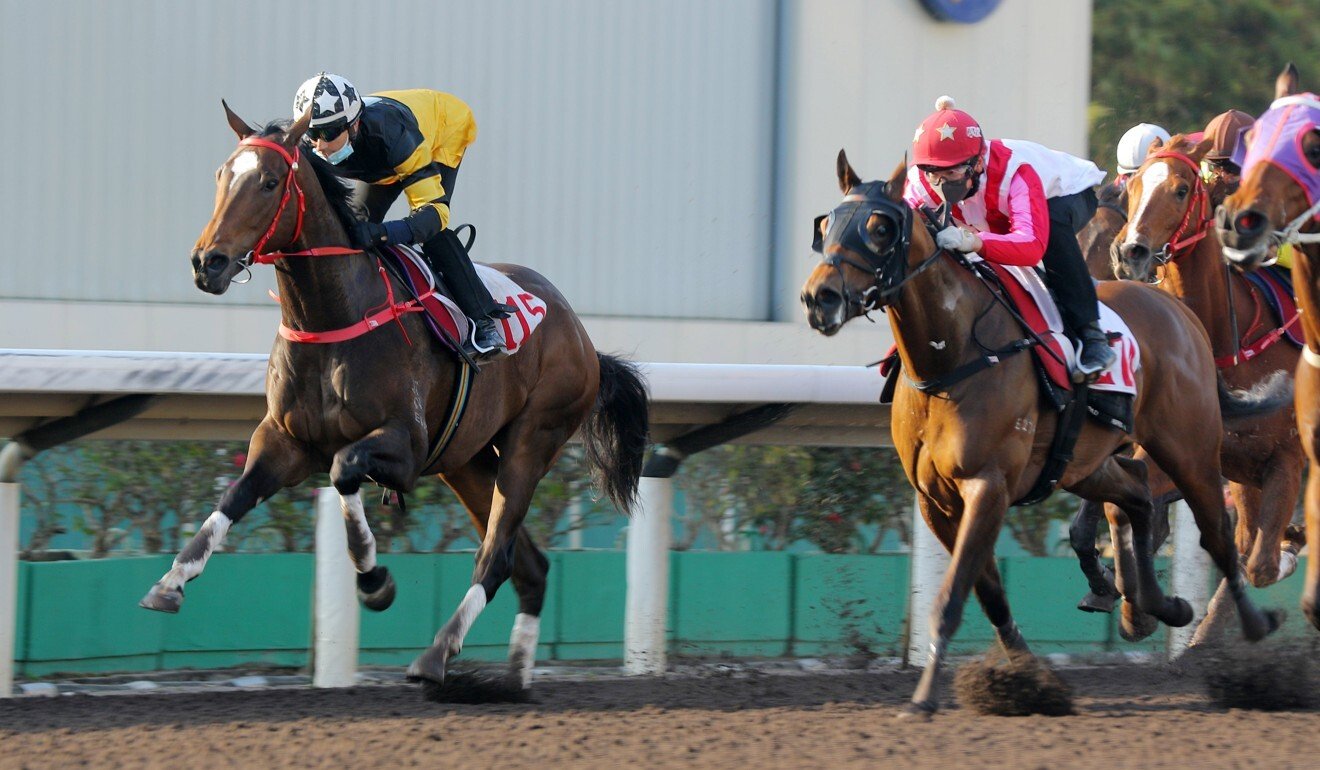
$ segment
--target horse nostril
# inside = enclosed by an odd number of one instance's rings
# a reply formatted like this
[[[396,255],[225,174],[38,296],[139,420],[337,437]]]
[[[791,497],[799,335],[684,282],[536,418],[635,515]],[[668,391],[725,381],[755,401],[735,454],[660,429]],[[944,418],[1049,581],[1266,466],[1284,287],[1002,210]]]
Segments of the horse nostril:
[[[823,310],[832,310],[838,307],[842,300],[841,296],[836,292],[829,289],[824,289],[817,293],[816,301],[819,307]]]
[[[230,262],[229,258],[224,254],[217,252],[212,252],[206,256],[205,260],[206,270],[213,272],[217,272],[224,269]]]
[[[1139,243],[1126,243],[1120,248],[1120,253],[1123,260],[1129,262],[1141,262],[1146,260],[1150,255],[1150,251],[1148,247]]]
[[[1251,236],[1259,234],[1265,227],[1265,218],[1258,212],[1254,210],[1246,210],[1238,214],[1233,220],[1233,228],[1240,236]]]

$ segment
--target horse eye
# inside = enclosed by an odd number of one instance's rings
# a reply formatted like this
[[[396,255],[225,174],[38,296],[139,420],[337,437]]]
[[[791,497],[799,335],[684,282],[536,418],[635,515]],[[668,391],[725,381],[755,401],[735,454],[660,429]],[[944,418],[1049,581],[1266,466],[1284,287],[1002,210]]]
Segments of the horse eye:
[[[1179,187],[1176,191],[1176,195],[1179,200],[1185,199],[1188,195],[1189,189],[1186,185]]]
[[[263,189],[267,191],[273,191],[278,185],[278,180],[274,179],[269,179],[263,183]]]

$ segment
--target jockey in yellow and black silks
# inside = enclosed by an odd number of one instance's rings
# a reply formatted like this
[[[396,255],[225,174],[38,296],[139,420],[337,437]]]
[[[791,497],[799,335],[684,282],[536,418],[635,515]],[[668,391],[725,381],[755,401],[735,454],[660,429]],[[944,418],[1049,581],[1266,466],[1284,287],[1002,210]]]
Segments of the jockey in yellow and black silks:
[[[304,138],[316,154],[330,163],[336,175],[352,181],[355,201],[366,210],[367,220],[354,224],[349,235],[360,248],[396,244],[419,244],[433,269],[444,276],[461,310],[473,320],[473,332],[469,343],[476,354],[490,354],[504,344],[494,321],[504,310],[482,284],[457,236],[448,230],[451,200],[458,170],[467,147],[476,139],[477,127],[470,107],[454,95],[426,89],[386,91],[364,96],[343,77],[322,72],[301,84],[293,103],[295,119],[312,109],[311,124]],[[384,217],[401,192],[405,195],[411,212],[403,218],[386,222]]]

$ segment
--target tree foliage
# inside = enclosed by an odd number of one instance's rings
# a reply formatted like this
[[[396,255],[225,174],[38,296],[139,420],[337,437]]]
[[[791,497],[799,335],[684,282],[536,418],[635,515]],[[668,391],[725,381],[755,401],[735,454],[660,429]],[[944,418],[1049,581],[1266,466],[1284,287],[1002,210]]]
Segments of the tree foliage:
[[[1090,152],[1101,168],[1113,169],[1116,144],[1125,130],[1141,121],[1159,124],[1172,133],[1201,131],[1213,116],[1232,108],[1260,115],[1272,98],[1274,77],[1289,60],[1297,63],[1307,83],[1320,82],[1312,57],[1320,45],[1320,26],[1315,23],[1320,6],[1313,0],[1160,0],[1095,0],[1093,20],[1092,97],[1090,120]]]

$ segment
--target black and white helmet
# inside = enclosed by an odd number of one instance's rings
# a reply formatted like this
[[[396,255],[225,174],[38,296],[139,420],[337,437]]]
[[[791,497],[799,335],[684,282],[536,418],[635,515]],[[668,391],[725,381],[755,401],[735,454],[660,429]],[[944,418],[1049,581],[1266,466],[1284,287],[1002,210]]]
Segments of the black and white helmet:
[[[312,111],[310,127],[326,129],[339,128],[351,124],[361,114],[362,100],[355,87],[342,76],[322,72],[303,83],[297,90],[293,104],[293,114],[295,121],[302,116],[310,103]]]

